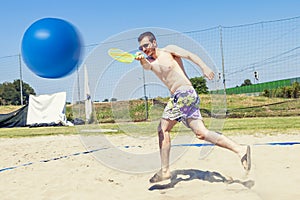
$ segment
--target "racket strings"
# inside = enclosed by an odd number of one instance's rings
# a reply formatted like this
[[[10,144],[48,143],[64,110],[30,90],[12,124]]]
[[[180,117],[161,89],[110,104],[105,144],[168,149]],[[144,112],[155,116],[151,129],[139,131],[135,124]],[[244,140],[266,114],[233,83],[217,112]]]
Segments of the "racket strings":
[[[131,63],[135,58],[135,56],[131,54],[126,52],[119,49],[110,49],[109,52],[108,52],[111,57],[116,60],[120,62],[129,63]]]

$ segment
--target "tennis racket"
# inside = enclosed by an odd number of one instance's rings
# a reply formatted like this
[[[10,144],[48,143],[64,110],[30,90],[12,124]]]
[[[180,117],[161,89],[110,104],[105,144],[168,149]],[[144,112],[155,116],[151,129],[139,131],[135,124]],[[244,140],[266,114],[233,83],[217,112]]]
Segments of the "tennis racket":
[[[117,48],[112,48],[108,50],[108,54],[114,59],[120,62],[127,63],[132,63],[135,59],[137,56],[137,55],[129,53]]]

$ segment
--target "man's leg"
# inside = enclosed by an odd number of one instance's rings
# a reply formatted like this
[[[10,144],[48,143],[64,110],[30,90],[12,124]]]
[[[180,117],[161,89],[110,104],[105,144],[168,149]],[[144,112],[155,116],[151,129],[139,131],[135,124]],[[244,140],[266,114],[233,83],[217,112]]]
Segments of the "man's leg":
[[[151,183],[158,182],[163,180],[168,179],[171,177],[171,173],[169,167],[169,161],[171,145],[170,132],[173,127],[177,122],[176,120],[161,119],[161,121],[158,127],[159,146],[160,150],[161,162],[161,170],[154,175],[150,180]]]
[[[225,148],[234,152],[242,159],[242,164],[243,166],[247,171],[250,170],[250,157],[248,161],[242,158],[247,154],[250,154],[248,147],[246,147],[242,146],[235,142],[231,140],[227,137],[223,135],[217,133],[213,131],[209,131],[205,126],[202,120],[198,119],[188,119],[188,123],[190,127],[193,131],[196,134],[197,138],[210,142],[218,146]]]

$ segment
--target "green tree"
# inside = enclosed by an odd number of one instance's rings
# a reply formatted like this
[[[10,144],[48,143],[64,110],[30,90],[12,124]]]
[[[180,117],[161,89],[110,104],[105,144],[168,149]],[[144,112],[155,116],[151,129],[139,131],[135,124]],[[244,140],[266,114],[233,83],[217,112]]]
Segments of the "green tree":
[[[24,104],[28,104],[29,102],[29,96],[30,94],[35,95],[36,95],[36,94],[33,88],[28,84],[24,82],[23,82],[22,86],[23,98],[23,102]],[[20,80],[18,79],[19,80],[15,80],[13,83],[18,93],[20,94]]]
[[[198,94],[208,94],[208,88],[206,84],[206,79],[203,77],[193,77],[195,78],[191,78],[190,80],[192,84],[192,85],[195,89]]]
[[[16,89],[13,84],[8,82],[4,82],[4,83],[0,85],[0,90],[1,104],[4,105],[19,105],[15,103],[15,102],[18,97],[20,98],[20,96],[17,92]]]
[[[240,85],[242,86],[252,85],[252,84],[250,79],[247,79],[243,81],[245,82]]]
[[[2,84],[0,84],[0,104],[3,105],[19,105],[21,104],[20,95],[20,80],[18,79],[19,80],[15,80],[11,83],[9,82],[5,82]],[[28,84],[23,82],[22,87],[23,98],[23,102],[24,104],[28,104],[29,99],[29,95],[31,94],[35,95],[35,92],[33,88]]]

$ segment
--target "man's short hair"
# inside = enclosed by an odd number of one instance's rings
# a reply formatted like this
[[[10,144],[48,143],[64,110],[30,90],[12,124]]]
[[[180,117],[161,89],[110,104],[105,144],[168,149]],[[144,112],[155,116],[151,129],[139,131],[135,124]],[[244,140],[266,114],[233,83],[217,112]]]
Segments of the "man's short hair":
[[[153,40],[157,40],[156,39],[153,33],[148,31],[149,32],[145,32],[141,34],[140,35],[138,38],[138,42],[140,42],[144,37],[148,37],[150,42],[153,42]]]

